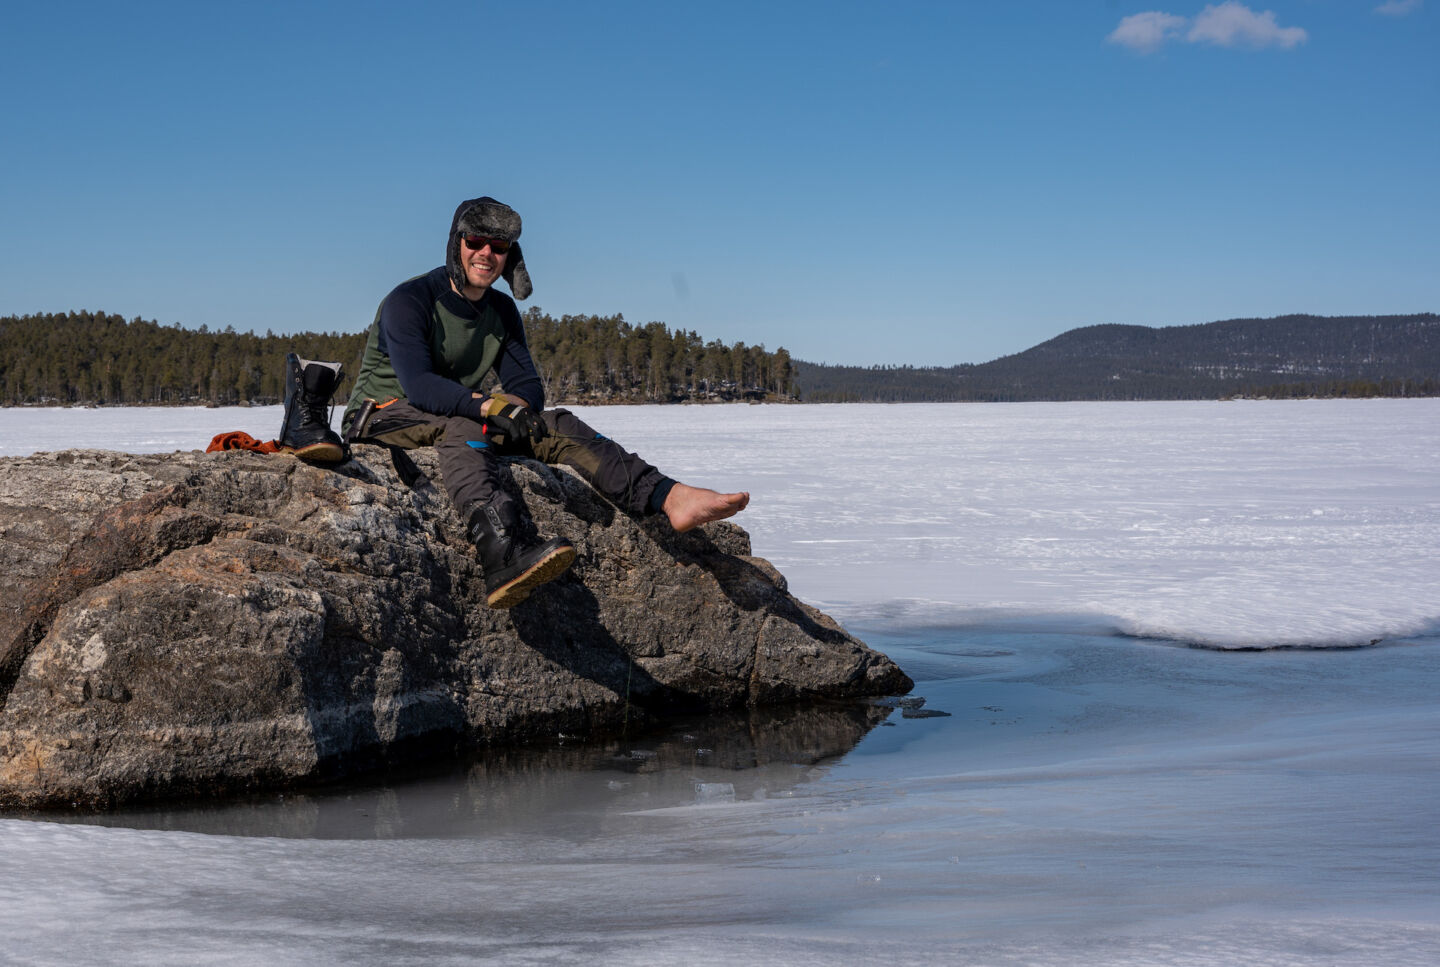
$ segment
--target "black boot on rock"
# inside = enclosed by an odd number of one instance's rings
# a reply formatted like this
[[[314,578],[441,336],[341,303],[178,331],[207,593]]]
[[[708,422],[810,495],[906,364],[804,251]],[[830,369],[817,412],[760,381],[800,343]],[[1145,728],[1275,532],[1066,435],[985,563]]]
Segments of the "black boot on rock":
[[[342,365],[337,362],[320,362],[301,359],[296,353],[289,353],[286,358],[285,385],[285,412],[279,442],[282,451],[292,453],[303,460],[327,463],[344,461],[346,454],[342,440],[331,428],[329,422],[330,402],[342,379]]]
[[[576,559],[576,551],[572,543],[562,537],[543,540],[529,534],[533,529],[522,524],[519,505],[503,492],[484,504],[471,504],[468,513],[468,535],[477,548],[477,556],[483,570],[488,607],[507,610],[525,600],[535,588],[557,578],[567,570]]]

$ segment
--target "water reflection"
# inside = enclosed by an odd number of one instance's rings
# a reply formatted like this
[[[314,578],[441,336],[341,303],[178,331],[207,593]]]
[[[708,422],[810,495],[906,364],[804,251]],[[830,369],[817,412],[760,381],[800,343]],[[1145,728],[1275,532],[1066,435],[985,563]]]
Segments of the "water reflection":
[[[861,702],[790,708],[756,709],[679,722],[661,731],[591,743],[566,740],[554,746],[486,752],[459,768],[397,771],[366,781],[295,791],[245,801],[145,807],[99,813],[33,814],[47,821],[242,836],[338,839],[440,838],[540,834],[578,841],[600,834],[637,813],[722,806],[788,796],[830,761],[848,752],[871,730],[895,712],[893,708]]]

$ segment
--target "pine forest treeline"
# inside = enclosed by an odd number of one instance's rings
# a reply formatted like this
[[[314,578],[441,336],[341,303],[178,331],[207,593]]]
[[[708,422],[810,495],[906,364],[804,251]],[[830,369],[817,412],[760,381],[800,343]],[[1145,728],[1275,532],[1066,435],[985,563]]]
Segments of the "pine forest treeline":
[[[346,396],[365,344],[366,333],[306,333],[287,335],[189,329],[99,312],[79,312],[0,317],[0,405],[87,404],[118,405],[175,404],[273,404],[283,400],[283,360],[290,351],[309,359],[342,361],[347,375],[337,397]],[[533,307],[524,316],[530,346],[553,402],[656,402],[698,400],[769,400],[794,398],[794,366],[786,350],[702,340],[696,332],[673,331],[659,321],[634,327],[619,316],[566,316],[556,319]]]
[[[660,321],[634,327],[619,316],[565,316],[558,320],[532,307],[523,317],[529,347],[546,382],[547,398],[571,402],[662,402],[707,399],[786,400],[794,397],[794,364],[784,347],[771,351],[739,342],[728,346],[718,340],[703,341],[695,331],[671,330]]]
[[[792,359],[785,350],[703,340],[695,331],[672,330],[660,321],[634,326],[619,316],[568,315],[557,319],[533,307],[523,316],[530,346],[552,403],[727,401],[731,400],[829,402],[1124,400],[1440,395],[1440,317],[1432,313],[1384,316],[1328,317],[1298,315],[1168,327],[1101,325],[1074,329],[1020,353],[984,363],[942,367],[820,365]],[[273,404],[282,400],[284,354],[344,362],[347,377],[336,397],[346,396],[363,348],[366,333],[253,334],[249,332],[193,330],[99,312],[0,317],[0,405],[91,404]]]
[[[363,336],[307,333],[296,336],[259,335],[233,331],[212,332],[203,326],[195,331],[96,311],[0,318],[0,404],[86,404],[273,403],[283,399],[284,354],[293,351],[310,360],[356,359]]]

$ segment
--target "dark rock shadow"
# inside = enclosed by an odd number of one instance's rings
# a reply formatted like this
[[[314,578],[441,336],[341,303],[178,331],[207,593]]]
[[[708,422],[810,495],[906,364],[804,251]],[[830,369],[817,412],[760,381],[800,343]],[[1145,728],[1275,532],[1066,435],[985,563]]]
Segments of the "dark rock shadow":
[[[466,728],[464,706],[450,684],[457,680],[466,625],[449,570],[437,562],[431,562],[425,573],[402,578],[398,594],[379,605],[380,626],[366,625],[372,613],[356,607],[343,593],[324,591],[325,611],[322,638],[296,654],[296,668],[319,759],[318,778],[357,774],[403,762],[453,756],[462,743]]]
[[[749,538],[739,526],[724,521],[718,526],[730,529],[724,548],[703,528],[677,534],[662,515],[639,515],[614,504],[576,473],[573,477],[559,475],[553,467],[530,458],[505,457],[500,460],[501,484],[522,503],[528,494],[562,506],[569,513],[590,524],[609,528],[618,514],[628,518],[663,551],[679,563],[697,565],[711,574],[726,597],[743,611],[765,611],[791,623],[807,635],[830,645],[852,640],[840,627],[817,620],[789,593],[784,577],[773,567],[766,570],[745,559],[750,556]],[[516,478],[516,468],[524,468],[525,488]]]
[[[806,635],[827,644],[839,644],[852,639],[837,626],[817,621],[789,592],[783,575],[773,568],[767,570],[721,547],[702,529],[679,534],[670,529],[667,522],[648,518],[640,521],[642,528],[679,563],[696,565],[710,573],[721,590],[732,603],[746,611],[765,611],[793,624]]]
[[[551,662],[622,697],[625,706],[632,706],[638,714],[631,718],[629,708],[622,710],[620,725],[656,717],[708,711],[703,699],[659,681],[641,666],[602,622],[599,602],[592,590],[572,574],[550,584],[508,613],[520,641]],[[615,722],[585,724],[615,726]]]

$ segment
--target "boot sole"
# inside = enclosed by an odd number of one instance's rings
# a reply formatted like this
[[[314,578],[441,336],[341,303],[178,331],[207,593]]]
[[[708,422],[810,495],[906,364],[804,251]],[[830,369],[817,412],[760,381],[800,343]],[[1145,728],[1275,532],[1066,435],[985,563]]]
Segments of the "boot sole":
[[[491,608],[504,610],[513,607],[526,599],[534,589],[561,576],[576,560],[577,554],[574,546],[561,546],[538,561],[529,569],[487,595],[487,605]]]
[[[286,446],[281,446],[281,452],[290,453],[300,459],[309,462],[338,463],[344,460],[344,450],[341,445],[322,442],[298,448]]]

